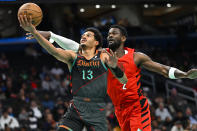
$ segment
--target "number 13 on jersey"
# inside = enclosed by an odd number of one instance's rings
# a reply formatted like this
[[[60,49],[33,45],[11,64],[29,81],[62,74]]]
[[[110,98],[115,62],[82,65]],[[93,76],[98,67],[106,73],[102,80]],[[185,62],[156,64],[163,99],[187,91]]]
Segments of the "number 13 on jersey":
[[[82,70],[82,75],[83,73],[82,78],[83,80],[87,80],[85,79],[91,80],[93,77],[93,71],[91,70],[85,71],[87,70]]]

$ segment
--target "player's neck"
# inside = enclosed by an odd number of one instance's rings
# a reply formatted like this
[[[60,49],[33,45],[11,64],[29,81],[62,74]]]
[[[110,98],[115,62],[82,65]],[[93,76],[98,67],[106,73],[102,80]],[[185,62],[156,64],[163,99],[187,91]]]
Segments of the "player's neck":
[[[81,54],[83,56],[87,59],[89,60],[90,58],[91,60],[92,56],[93,58],[96,52],[96,49],[94,48],[88,48],[90,49],[85,48],[85,50],[83,47]]]
[[[125,55],[124,47],[124,43],[123,45],[122,43],[118,49],[117,48],[115,52],[118,58],[123,57],[121,56]]]

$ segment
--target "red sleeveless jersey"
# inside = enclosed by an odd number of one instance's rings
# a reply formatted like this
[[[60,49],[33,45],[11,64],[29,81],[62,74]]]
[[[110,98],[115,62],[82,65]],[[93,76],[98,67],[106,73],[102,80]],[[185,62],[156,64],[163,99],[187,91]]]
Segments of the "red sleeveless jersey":
[[[134,110],[135,108],[136,113],[141,111],[141,108],[140,109],[139,106],[141,107],[140,103],[140,100],[144,98],[144,96],[143,96],[141,87],[140,78],[141,77],[140,72],[141,71],[136,65],[134,62],[133,53],[134,55],[134,49],[127,48],[123,48],[128,51],[128,53],[118,59],[118,65],[125,73],[128,79],[128,81],[126,85],[124,85],[117,80],[113,75],[109,69],[108,76],[108,87],[107,92],[111,99],[116,109],[125,108],[129,106],[133,107]]]

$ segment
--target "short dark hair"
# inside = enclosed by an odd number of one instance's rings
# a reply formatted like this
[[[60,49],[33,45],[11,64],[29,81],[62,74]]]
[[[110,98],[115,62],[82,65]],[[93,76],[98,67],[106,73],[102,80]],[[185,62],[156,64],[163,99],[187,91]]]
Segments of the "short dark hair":
[[[90,27],[86,29],[85,29],[84,33],[85,32],[89,31],[94,33],[95,40],[99,42],[99,43],[96,48],[97,49],[103,46],[103,37],[101,33],[98,29],[93,27]]]
[[[113,25],[109,28],[111,29],[112,28],[118,28],[123,36],[128,37],[127,31],[125,27],[118,25]]]

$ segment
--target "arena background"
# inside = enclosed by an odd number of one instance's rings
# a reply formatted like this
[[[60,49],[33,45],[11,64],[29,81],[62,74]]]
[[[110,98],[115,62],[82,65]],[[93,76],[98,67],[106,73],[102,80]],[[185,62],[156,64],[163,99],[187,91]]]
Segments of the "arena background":
[[[105,39],[110,25],[117,24],[125,26],[128,31],[129,36],[126,43],[126,46],[133,48],[150,56],[153,60],[166,65],[173,66],[185,71],[192,68],[197,68],[197,0],[164,0],[135,0],[42,0],[36,0],[32,1],[22,0],[0,0],[0,129],[3,130],[2,125],[6,123],[6,131],[14,130],[15,131],[51,131],[55,130],[58,121],[67,109],[69,101],[72,97],[70,94],[69,75],[66,65],[56,60],[37,44],[36,40],[26,40],[24,31],[20,27],[17,18],[17,10],[23,3],[30,2],[35,2],[43,9],[43,22],[36,28],[39,30],[52,31],[55,33],[74,40],[79,41],[81,34],[86,27],[95,26],[101,30]],[[197,80],[181,79],[183,80],[170,80],[151,72],[143,71],[142,84],[144,94],[148,97],[151,111],[153,131],[180,131],[184,130],[191,131],[197,131]],[[106,98],[107,108],[106,106],[109,131],[120,131],[116,118],[114,114],[114,109],[109,98]],[[7,112],[13,120],[9,125],[3,116]],[[104,47],[107,47],[106,38],[104,41]]]

